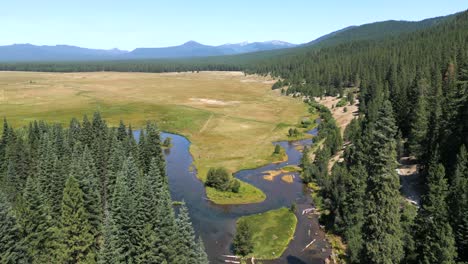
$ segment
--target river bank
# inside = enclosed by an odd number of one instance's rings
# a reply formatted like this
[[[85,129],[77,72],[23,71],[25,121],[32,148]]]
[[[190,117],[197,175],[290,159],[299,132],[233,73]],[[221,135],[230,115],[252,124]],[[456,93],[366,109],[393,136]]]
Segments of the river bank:
[[[296,175],[292,183],[286,183],[278,177],[272,181],[267,181],[263,179],[264,172],[270,170],[278,170],[286,166],[299,164],[302,153],[297,149],[297,145],[308,146],[312,145],[312,140],[308,139],[296,141],[286,141],[274,142],[285,149],[289,159],[280,163],[273,163],[255,169],[238,171],[234,176],[239,179],[253,185],[263,191],[267,196],[265,201],[256,204],[234,205],[219,205],[207,200],[205,189],[202,182],[197,178],[197,171],[193,165],[193,158],[189,151],[190,143],[184,136],[167,133],[161,133],[163,141],[167,136],[172,138],[172,148],[164,150],[166,161],[166,167],[172,199],[185,202],[189,210],[192,222],[197,234],[203,238],[211,263],[224,263],[224,255],[232,255],[231,245],[235,229],[236,220],[242,216],[256,214],[283,207],[289,207],[293,201],[297,204],[296,216],[298,220],[293,239],[281,257],[275,260],[261,261],[265,263],[308,263],[312,264],[323,263],[324,259],[330,255],[330,247],[325,240],[325,234],[320,230],[317,215],[302,214],[303,210],[311,207],[312,201],[309,191],[302,183],[298,172],[285,172]],[[317,133],[317,128],[309,132],[313,135]],[[303,248],[315,239],[315,242],[307,248]],[[134,131],[137,138],[138,131]]]

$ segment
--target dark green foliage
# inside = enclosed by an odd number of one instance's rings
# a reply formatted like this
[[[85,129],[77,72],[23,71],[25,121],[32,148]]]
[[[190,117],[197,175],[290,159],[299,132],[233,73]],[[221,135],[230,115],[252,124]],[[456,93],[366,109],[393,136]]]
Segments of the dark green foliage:
[[[450,218],[455,239],[458,250],[458,257],[460,261],[468,261],[468,192],[467,194],[468,186],[468,154],[464,145],[462,145],[459,152],[455,169],[452,178],[452,184],[450,190],[449,200],[450,210]]]
[[[321,121],[318,127],[319,135],[313,139],[315,142],[319,142],[320,140],[325,139],[325,141],[322,148],[316,151],[315,159],[312,164],[309,160],[308,155],[309,150],[305,149],[301,163],[304,169],[302,175],[301,175],[303,182],[307,183],[315,181],[320,185],[327,188],[329,184],[328,173],[328,162],[332,155],[336,153],[342,146],[341,134],[339,129],[329,110],[325,107],[320,105],[315,102],[310,102],[311,107],[316,109],[320,113]]]
[[[416,250],[415,237],[415,230],[416,228],[415,219],[417,215],[417,208],[411,204],[405,202],[402,206],[401,218],[401,222],[403,233],[403,239],[405,255],[404,260],[403,258],[402,263],[416,263],[418,258]]]
[[[193,228],[191,225],[190,219],[188,214],[188,210],[183,203],[180,207],[178,216],[176,221],[177,235],[176,239],[177,241],[175,244],[177,248],[176,258],[174,259],[174,263],[188,264],[192,263],[196,263],[197,257],[197,244],[195,240],[195,236]]]
[[[89,149],[85,146],[81,155],[75,152],[74,155],[81,157],[79,159],[74,161],[70,166],[70,175],[77,179],[83,194],[84,203],[88,218],[91,228],[90,232],[93,234],[95,243],[96,243],[95,248],[99,248],[98,242],[101,235],[101,230],[102,212],[100,190],[98,179],[97,170],[94,164],[93,158]]]
[[[296,137],[300,135],[300,133],[298,129],[296,128],[290,128],[288,131],[288,136],[291,137]]]
[[[348,104],[348,100],[345,99],[347,98],[342,98],[336,105],[335,107],[342,107],[347,105]]]
[[[237,180],[233,178],[233,176],[224,168],[221,167],[217,168],[210,168],[207,174],[207,176],[205,184],[207,186],[212,187],[221,191],[227,191],[238,192],[240,187],[240,182]]]
[[[355,101],[355,97],[353,92],[349,92],[347,95],[347,101],[348,101],[350,105],[354,105]]]
[[[13,214],[12,208],[6,198],[2,192],[0,192],[0,262],[8,264],[21,263],[27,263],[27,259],[23,259],[26,257],[22,251],[19,245],[20,239],[20,234],[18,229],[16,225],[16,219]]]
[[[297,208],[297,204],[294,202],[293,202],[290,207],[290,211],[294,213],[295,213]]]
[[[252,252],[253,248],[252,235],[250,226],[245,222],[244,221],[240,221],[237,225],[236,234],[233,241],[234,252],[239,255],[243,256],[247,255]]]
[[[155,123],[148,122],[146,126],[146,130],[145,139],[143,143],[140,148],[140,159],[142,163],[144,173],[148,172],[150,165],[152,159],[155,158],[159,165],[160,171],[162,175],[165,175],[165,163],[163,155],[161,149],[161,142],[160,138],[159,131]]]
[[[170,147],[172,143],[172,139],[171,137],[167,137],[163,142],[163,146],[167,148],[168,147]]]
[[[116,252],[114,252],[115,244],[115,236],[116,228],[112,221],[112,217],[108,216],[104,219],[103,230],[103,242],[100,249],[98,256],[98,263],[100,264],[115,263],[116,261]]]
[[[196,262],[194,263],[203,264],[207,264],[209,263],[207,254],[206,253],[204,243],[201,237],[199,237],[197,245],[196,256]]]
[[[279,145],[275,145],[274,152],[272,153],[277,154],[279,154],[281,151],[281,146]]]
[[[72,175],[67,181],[63,192],[62,209],[60,232],[61,239],[60,242],[60,249],[57,255],[61,262],[66,263],[95,263],[95,253],[93,250],[94,237],[91,231],[92,227],[88,220],[88,215],[85,206],[83,195],[78,182]]]
[[[412,120],[410,127],[409,142],[409,149],[412,154],[419,158],[423,156],[424,147],[426,143],[428,123],[428,116],[427,101],[426,96],[428,88],[428,82],[425,79],[419,80],[416,89],[417,92],[416,97],[416,105],[413,110],[413,113],[411,114]]]
[[[378,113],[374,128],[370,132],[370,146],[367,167],[368,172],[366,205],[365,216],[365,222],[363,228],[363,232],[365,242],[364,251],[365,259],[370,263],[397,263],[402,259],[403,255],[402,231],[400,221],[400,211],[399,206],[401,199],[399,195],[399,178],[396,172],[396,164],[395,137],[397,132],[392,108],[389,101],[385,101]]]
[[[448,191],[448,185],[446,180],[444,167],[440,164],[432,164],[429,170],[427,185],[428,190],[422,201],[422,206],[418,215],[417,221],[418,225],[417,238],[417,243],[418,261],[421,263],[455,263],[456,253],[455,241],[452,233],[452,229],[448,220],[448,214],[446,202]]]
[[[0,236],[0,263],[177,263],[182,251],[190,258],[186,263],[207,263],[207,258],[202,245],[197,243],[186,210],[176,221],[165,170],[165,162],[161,149],[160,136],[155,124],[149,123],[141,133],[145,137],[139,145],[133,138],[131,127],[127,129],[122,122],[118,129],[110,128],[97,112],[91,122],[84,116],[83,123],[73,118],[68,129],[64,129],[59,125],[49,125],[41,121],[32,123],[25,128],[14,130],[5,122],[0,141]],[[179,240],[181,232],[192,233]],[[182,244],[191,246],[182,249]]]
[[[40,189],[40,185],[36,178],[37,177],[28,177],[24,191],[23,196],[18,203],[18,218],[17,220],[21,236],[19,244],[25,251],[27,253],[27,257],[34,263],[46,263],[54,261],[54,254],[55,250],[54,246],[54,242],[57,238],[54,233],[54,228],[50,214],[50,209],[44,198],[44,192]]]

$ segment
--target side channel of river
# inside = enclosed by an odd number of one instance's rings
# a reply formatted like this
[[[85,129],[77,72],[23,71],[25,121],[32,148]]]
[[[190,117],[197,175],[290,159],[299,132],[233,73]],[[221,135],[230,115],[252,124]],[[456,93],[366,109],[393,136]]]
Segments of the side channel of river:
[[[290,184],[283,182],[280,176],[275,177],[274,181],[267,181],[262,178],[265,171],[279,169],[287,165],[295,165],[299,164],[302,154],[297,148],[302,146],[309,146],[313,143],[311,139],[290,142],[286,141],[274,142],[284,147],[288,156],[288,161],[268,165],[254,169],[238,171],[234,176],[255,186],[262,190],[267,196],[265,201],[257,204],[237,205],[217,205],[206,199],[206,195],[203,184],[196,176],[196,170],[193,165],[193,159],[189,151],[190,143],[185,137],[179,135],[167,133],[161,133],[162,141],[167,137],[171,137],[173,146],[165,150],[166,166],[172,200],[185,201],[196,233],[202,237],[211,263],[225,263],[226,258],[222,255],[232,255],[231,245],[235,231],[235,222],[239,217],[268,211],[282,207],[288,207],[295,201],[297,205],[296,215],[298,222],[295,234],[287,249],[279,259],[268,261],[262,263],[286,263],[297,264],[308,263],[312,264],[322,263],[325,258],[330,255],[330,246],[325,240],[325,235],[319,227],[317,216],[302,214],[303,210],[311,207],[312,202],[309,192],[301,182],[298,173],[294,173],[294,182]],[[138,139],[140,131],[135,131],[134,136]],[[304,249],[306,245],[315,240],[310,247]],[[316,134],[318,130],[314,129],[309,134]]]

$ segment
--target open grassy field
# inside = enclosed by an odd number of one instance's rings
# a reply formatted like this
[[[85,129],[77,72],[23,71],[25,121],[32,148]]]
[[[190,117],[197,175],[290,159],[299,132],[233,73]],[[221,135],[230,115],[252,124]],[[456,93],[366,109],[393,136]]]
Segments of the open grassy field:
[[[245,76],[239,72],[164,73],[166,74],[144,73],[117,73],[109,72],[75,73],[0,72],[0,116],[5,116],[12,125],[17,126],[24,125],[35,118],[67,125],[71,117],[81,118],[85,114],[91,115],[95,111],[100,111],[104,118],[112,125],[117,125],[121,119],[135,127],[143,125],[146,120],[156,120],[162,130],[182,134],[192,142],[191,149],[200,178],[204,180],[207,170],[211,167],[223,166],[232,172],[246,168],[251,168],[274,161],[272,141],[287,139],[287,130],[297,125],[304,116],[308,116],[307,107],[298,99],[282,96],[278,92],[270,89],[273,81],[267,77]],[[258,202],[264,200],[264,193],[250,185],[242,184],[241,193],[229,197],[214,190],[208,192],[209,198],[216,202],[224,204]]]
[[[253,256],[258,259],[274,259],[280,257],[288,245],[294,234],[297,222],[297,219],[294,213],[287,208],[279,208],[281,209],[272,210],[267,212],[249,216],[246,216],[239,218],[238,223],[241,221],[246,221],[250,227],[253,235],[252,240],[253,238],[254,247],[253,252],[246,257],[250,257]]]

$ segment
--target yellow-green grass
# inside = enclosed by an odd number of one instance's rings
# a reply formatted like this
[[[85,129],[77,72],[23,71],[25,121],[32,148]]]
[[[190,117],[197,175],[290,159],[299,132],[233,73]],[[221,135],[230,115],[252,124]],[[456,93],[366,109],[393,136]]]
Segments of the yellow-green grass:
[[[228,191],[224,192],[211,187],[206,187],[207,198],[208,196],[212,200],[218,204],[245,204],[255,202],[260,202],[266,200],[266,195],[259,189],[247,183],[240,181],[240,186],[238,194],[233,192]]]
[[[274,210],[268,211],[264,213],[241,217],[237,223],[243,221],[247,222],[251,229],[253,242],[253,252],[246,257],[254,256],[257,259],[272,259],[279,258],[287,247],[294,234],[297,223],[297,219],[294,213],[287,208],[282,208]]]
[[[136,128],[140,127],[148,120],[156,120],[163,131],[174,132],[186,136],[192,143],[190,150],[193,155],[199,178],[204,180],[209,167],[225,167],[231,172],[248,168],[254,168],[274,161],[278,158],[270,154],[274,151],[273,141],[288,139],[287,134],[289,128],[297,126],[302,118],[310,116],[305,105],[298,99],[280,95],[278,91],[271,91],[272,80],[266,77],[246,76],[239,72],[164,73],[166,74],[144,73],[117,73],[111,72],[76,73],[0,72],[0,117],[5,116],[12,125],[18,127],[36,119],[62,123],[67,125],[72,117],[80,118],[85,114],[91,115],[98,110],[110,125],[117,125],[120,119]],[[248,184],[244,184],[238,195],[208,191],[208,197],[215,202],[226,203],[242,203],[260,202],[265,198],[261,195],[251,195],[261,191]]]
[[[280,149],[279,153],[274,153],[274,151],[271,155],[271,162],[276,163],[278,163],[283,162],[288,160],[288,156],[285,149],[284,148],[280,146],[279,149]]]
[[[301,172],[302,170],[302,168],[298,166],[294,165],[288,165],[282,168],[283,171],[292,172]]]

